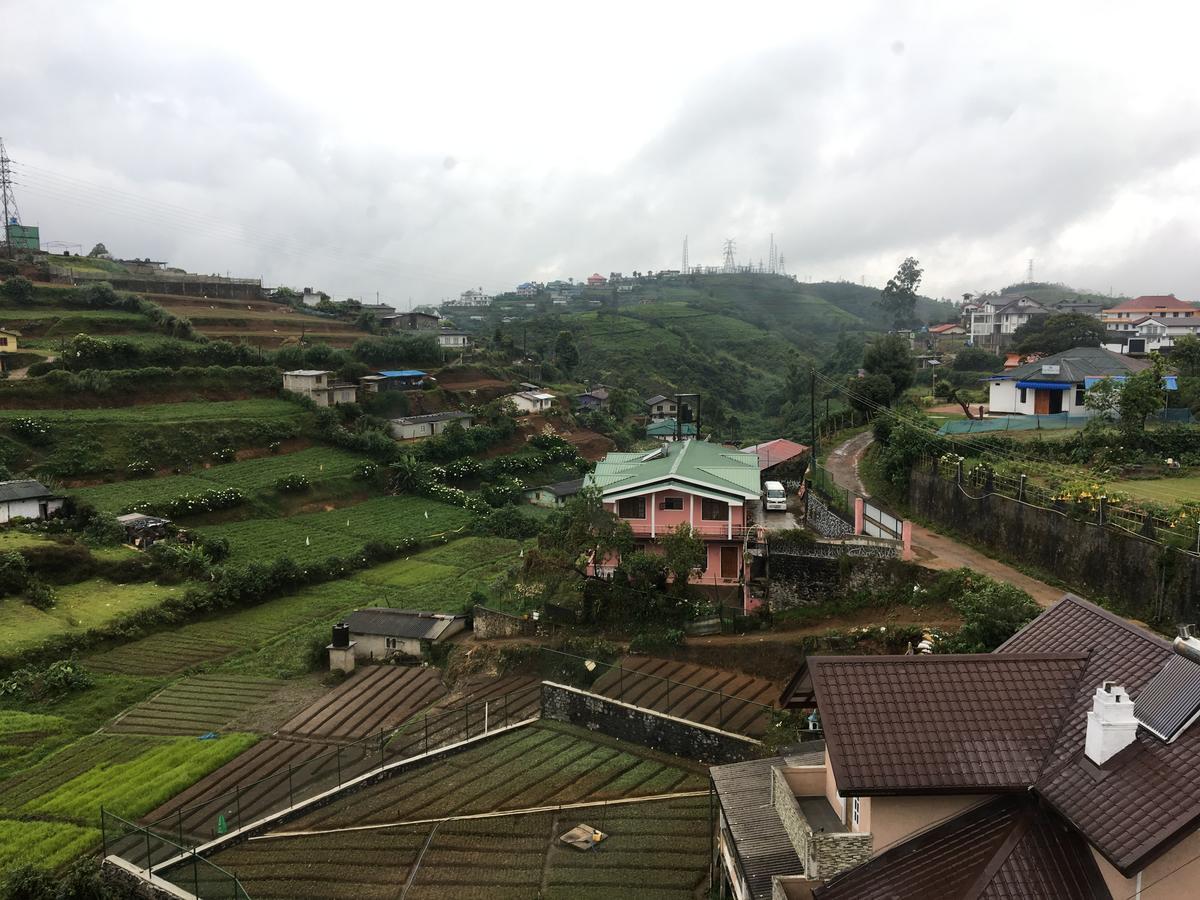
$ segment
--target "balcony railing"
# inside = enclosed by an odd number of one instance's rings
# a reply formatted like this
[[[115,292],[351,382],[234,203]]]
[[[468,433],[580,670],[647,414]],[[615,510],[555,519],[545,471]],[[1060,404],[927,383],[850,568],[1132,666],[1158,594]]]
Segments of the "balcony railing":
[[[696,534],[702,538],[713,540],[734,540],[741,541],[749,532],[758,526],[751,525],[730,524],[724,521],[714,521],[707,520],[688,523]],[[624,519],[636,537],[660,537],[675,528],[679,523],[666,524],[657,522],[652,528],[649,520]]]

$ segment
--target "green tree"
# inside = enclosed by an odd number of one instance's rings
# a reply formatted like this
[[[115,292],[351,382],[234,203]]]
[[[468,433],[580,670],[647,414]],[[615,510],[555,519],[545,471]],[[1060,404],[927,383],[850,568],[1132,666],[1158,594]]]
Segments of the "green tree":
[[[980,583],[951,601],[952,606],[963,617],[963,626],[951,642],[950,652],[971,653],[987,653],[993,651],[1041,611],[1029,594],[1011,585],[980,579]]]
[[[686,589],[691,572],[702,565],[706,552],[704,542],[688,524],[683,523],[668,531],[659,539],[663,550],[663,556],[666,567],[673,577],[675,590],[680,593]]]
[[[851,378],[848,382],[849,390],[853,392],[849,397],[849,402],[854,409],[861,411],[873,411],[880,406],[889,406],[892,399],[894,390],[893,382],[887,375],[880,373],[858,378]]]
[[[1085,399],[1085,405],[1088,409],[1109,420],[1118,419],[1121,430],[1130,436],[1144,432],[1147,417],[1165,407],[1165,398],[1163,380],[1165,373],[1165,363],[1158,353],[1151,353],[1149,367],[1130,376],[1122,382],[1111,379],[1105,379],[1088,390]]]
[[[997,372],[1003,364],[1003,360],[997,355],[985,350],[978,348],[969,347],[962,350],[956,354],[951,367],[956,371],[987,372]]]
[[[33,303],[34,291],[32,281],[20,275],[15,275],[6,279],[0,287],[0,292],[9,300],[20,305],[27,305]]]
[[[907,340],[898,335],[887,335],[878,338],[866,346],[863,356],[863,367],[868,375],[882,374],[887,376],[892,384],[891,399],[896,398],[912,385],[915,377],[914,363]]]
[[[566,330],[558,332],[555,344],[555,355],[558,367],[570,375],[578,365],[580,357],[572,333]]]
[[[923,273],[918,261],[912,257],[907,257],[901,264],[895,276],[888,281],[880,295],[879,306],[892,317],[894,329],[898,330],[912,327],[916,322],[915,310],[917,298],[917,292]]]
[[[1170,361],[1177,369],[1180,375],[1186,377],[1193,377],[1200,376],[1200,339],[1193,335],[1185,335],[1175,339],[1170,355]]]
[[[1040,352],[1048,355],[1079,347],[1100,347],[1106,335],[1104,324],[1090,315],[1075,313],[1062,313],[1035,317],[1016,329],[1013,336],[1015,350],[1020,353]]]

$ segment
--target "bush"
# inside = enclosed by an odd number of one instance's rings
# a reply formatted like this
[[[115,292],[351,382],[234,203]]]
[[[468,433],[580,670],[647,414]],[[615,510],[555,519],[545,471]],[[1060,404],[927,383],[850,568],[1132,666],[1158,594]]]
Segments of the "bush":
[[[93,685],[92,676],[83,666],[73,659],[55,661],[44,667],[27,667],[16,670],[6,679],[0,681],[0,697],[8,697],[27,702],[51,702],[73,692],[85,690]]]
[[[542,526],[538,518],[529,512],[517,506],[505,506],[493,510],[475,520],[474,530],[477,532],[515,540],[523,540],[536,536]]]
[[[0,595],[7,595],[18,594],[24,591],[28,585],[29,577],[28,564],[24,556],[14,551],[0,553]]]
[[[962,576],[967,589],[950,603],[965,621],[962,627],[948,643],[947,652],[974,653],[992,652],[1018,630],[1038,615],[1040,609],[1027,593],[1011,585],[996,582],[973,573]]]
[[[10,421],[9,430],[15,437],[35,446],[43,446],[51,442],[52,437],[50,425],[42,420],[30,417],[21,417]]]
[[[311,487],[311,483],[307,476],[296,473],[292,473],[277,479],[275,483],[275,490],[286,493],[300,493],[308,491]]]
[[[236,451],[230,447],[224,447],[213,451],[211,455],[214,460],[218,462],[225,463],[233,461],[236,457]]]
[[[238,506],[246,501],[245,495],[237,488],[213,488],[197,494],[185,494],[163,503],[155,503],[144,501],[127,506],[122,512],[133,512],[175,518],[217,511]]]
[[[629,645],[630,653],[653,653],[665,651],[682,644],[684,639],[684,632],[679,629],[655,629],[641,632],[634,636]]]
[[[154,464],[148,460],[136,460],[126,465],[126,472],[133,477],[144,477],[154,474],[155,470]]]
[[[34,291],[32,281],[20,275],[13,275],[5,280],[0,287],[0,292],[8,300],[21,305],[26,305],[33,302]]]
[[[57,594],[50,586],[36,578],[29,580],[24,593],[26,603],[34,608],[45,611],[53,608],[57,602]]]

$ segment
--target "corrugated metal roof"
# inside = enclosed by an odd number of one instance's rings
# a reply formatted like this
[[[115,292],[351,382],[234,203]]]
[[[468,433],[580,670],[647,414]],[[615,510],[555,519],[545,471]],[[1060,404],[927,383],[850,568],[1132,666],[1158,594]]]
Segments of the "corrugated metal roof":
[[[394,418],[390,421],[403,425],[423,424],[435,422],[454,420],[469,419],[473,417],[470,413],[459,411],[446,411],[415,416]]]
[[[616,493],[644,483],[648,485],[673,479],[680,482],[693,482],[714,492],[744,499],[754,499],[760,495],[758,459],[756,455],[701,441],[690,439],[667,444],[653,459],[644,453],[611,453],[598,463],[587,483],[599,486],[605,494]]]
[[[386,608],[367,608],[354,611],[346,620],[350,627],[351,634],[366,634],[419,639],[438,640],[455,621],[465,620],[466,616]]]
[[[13,480],[0,482],[0,502],[4,502],[45,498],[54,496],[51,491],[38,481],[29,479],[23,480]]]
[[[322,375],[331,374],[331,370],[293,370],[284,372],[283,374],[291,376],[312,377]]]
[[[1047,356],[1009,370],[999,377],[1016,380],[1032,379],[1060,383],[1081,383],[1088,377],[1102,377],[1114,375],[1125,375],[1143,370],[1151,364],[1147,361],[1130,357],[1099,347],[1080,347]],[[1042,367],[1057,365],[1061,371],[1057,374],[1046,374]]]
[[[418,370],[380,370],[377,374],[387,378],[404,377],[423,377],[428,373]]]

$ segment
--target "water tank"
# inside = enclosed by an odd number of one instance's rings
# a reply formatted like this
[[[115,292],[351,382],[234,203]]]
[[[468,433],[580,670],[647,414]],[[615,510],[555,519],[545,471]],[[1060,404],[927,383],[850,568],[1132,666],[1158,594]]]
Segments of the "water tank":
[[[350,640],[350,631],[348,623],[342,622],[333,626],[332,633],[332,646],[336,648],[345,648],[349,646]]]

